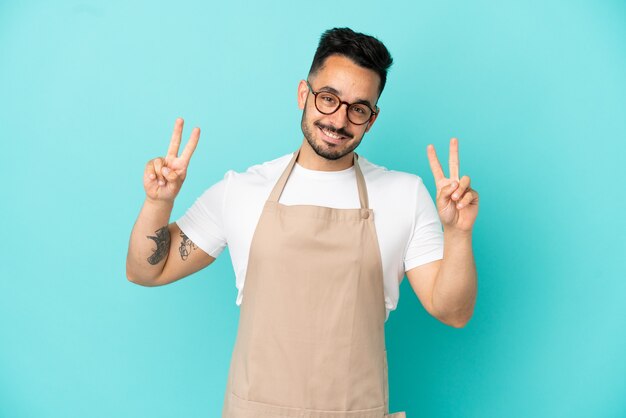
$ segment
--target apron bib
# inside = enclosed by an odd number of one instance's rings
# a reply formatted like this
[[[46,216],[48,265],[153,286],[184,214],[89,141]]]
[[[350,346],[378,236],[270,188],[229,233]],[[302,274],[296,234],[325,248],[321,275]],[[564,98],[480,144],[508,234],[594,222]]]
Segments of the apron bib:
[[[278,202],[299,154],[298,150],[277,182],[266,202],[252,239],[236,340],[229,371],[222,418],[270,418],[289,417],[312,418],[405,418],[405,412],[388,414],[388,387],[384,326],[385,314],[382,265],[372,211],[369,207],[365,181],[355,154],[354,163],[361,209],[339,209],[309,205],[283,205]]]

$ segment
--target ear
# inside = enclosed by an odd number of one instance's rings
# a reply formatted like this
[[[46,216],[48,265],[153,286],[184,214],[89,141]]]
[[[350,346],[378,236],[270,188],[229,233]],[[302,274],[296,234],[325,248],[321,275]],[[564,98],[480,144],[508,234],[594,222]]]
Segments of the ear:
[[[370,130],[374,123],[380,113],[380,108],[377,108],[377,112],[370,120],[367,124],[366,127],[365,132],[367,132]]]
[[[297,92],[298,104],[299,109],[304,110],[305,105],[309,90],[305,80],[301,80],[299,83]]]

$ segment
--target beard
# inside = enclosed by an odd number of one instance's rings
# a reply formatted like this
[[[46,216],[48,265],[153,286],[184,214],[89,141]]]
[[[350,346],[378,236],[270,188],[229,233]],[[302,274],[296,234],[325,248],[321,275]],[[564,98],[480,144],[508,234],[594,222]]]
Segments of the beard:
[[[302,114],[301,127],[302,131],[308,143],[317,155],[328,160],[337,160],[352,152],[360,144],[362,137],[350,143],[346,146],[343,142],[340,144],[332,144],[324,142],[320,138],[319,142],[316,142],[313,130],[319,128],[325,129],[331,132],[347,138],[341,141],[350,141],[355,136],[343,128],[336,129],[334,127],[322,124],[318,121],[308,124],[306,114],[307,116],[306,104]]]

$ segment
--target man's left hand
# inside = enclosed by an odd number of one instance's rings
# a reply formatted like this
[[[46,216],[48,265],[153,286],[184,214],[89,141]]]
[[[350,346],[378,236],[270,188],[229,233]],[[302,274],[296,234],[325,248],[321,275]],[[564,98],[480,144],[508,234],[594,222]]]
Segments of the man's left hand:
[[[467,175],[459,178],[459,164],[458,141],[455,137],[450,140],[449,165],[450,178],[446,178],[436,154],[434,146],[431,143],[427,148],[427,152],[430,165],[435,181],[437,190],[436,203],[440,219],[445,231],[450,229],[467,232],[471,232],[478,212],[478,207],[479,197],[477,191],[470,187],[470,179]]]

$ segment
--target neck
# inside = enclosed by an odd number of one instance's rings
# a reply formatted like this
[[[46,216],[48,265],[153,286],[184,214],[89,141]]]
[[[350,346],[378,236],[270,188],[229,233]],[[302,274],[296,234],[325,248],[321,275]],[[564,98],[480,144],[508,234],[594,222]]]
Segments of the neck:
[[[320,156],[316,153],[305,138],[300,148],[300,152],[297,161],[301,166],[307,169],[319,171],[339,171],[347,169],[353,165],[354,152],[351,152],[336,160],[330,160]]]

